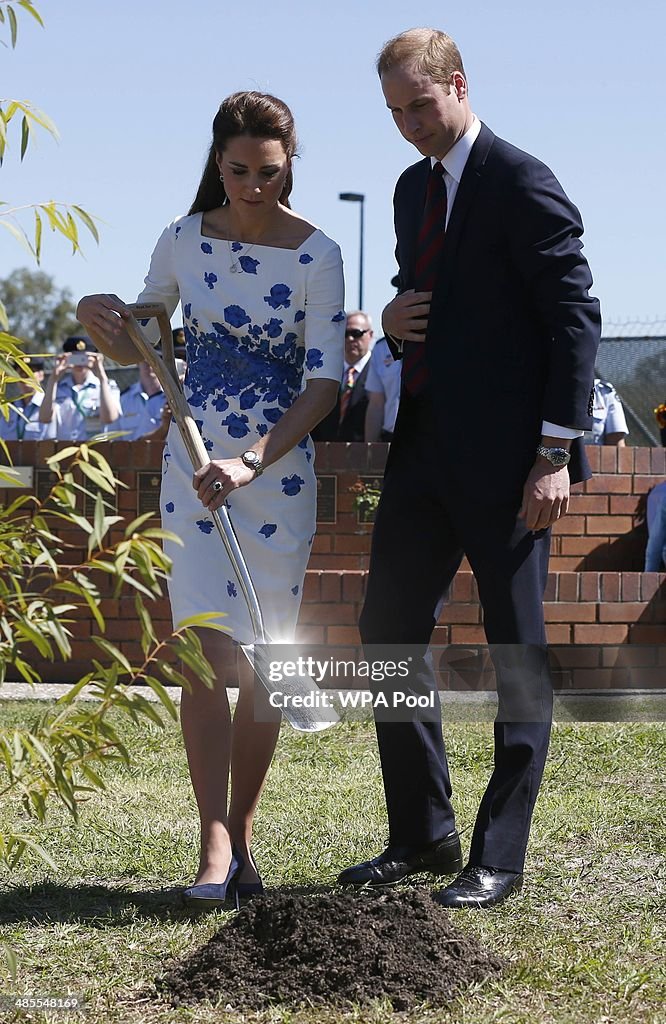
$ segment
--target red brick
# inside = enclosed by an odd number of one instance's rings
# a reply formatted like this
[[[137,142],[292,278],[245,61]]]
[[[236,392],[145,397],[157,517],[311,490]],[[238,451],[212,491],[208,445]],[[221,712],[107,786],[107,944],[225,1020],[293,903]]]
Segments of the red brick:
[[[484,630],[481,625],[453,625],[450,630],[451,640],[451,644],[465,644],[486,643],[486,638]]]
[[[623,601],[635,601],[640,600],[641,596],[640,589],[640,580],[642,574],[635,572],[625,572],[621,574],[621,592]]]
[[[595,494],[629,494],[633,492],[632,481],[632,476],[625,474],[619,474],[615,475],[607,474],[601,474],[593,477],[586,482],[586,493]]]
[[[349,534],[347,535],[335,535],[333,539],[333,552],[346,554],[355,553],[369,553],[370,547],[370,534],[356,535]]]
[[[666,627],[661,624],[651,624],[637,623],[630,626],[630,642],[634,644],[666,644]]]
[[[599,537],[586,536],[582,537],[561,537],[561,551],[562,555],[586,555],[593,551],[599,551],[609,545],[606,541],[601,541]]]
[[[642,615],[648,605],[636,602],[623,602],[620,601],[612,603],[603,603],[599,605],[599,622],[610,622],[633,623]]]
[[[617,471],[617,449],[613,446],[602,446],[600,456],[600,467],[601,473],[613,473]]]
[[[367,579],[367,574],[363,572],[346,572],[342,574],[342,596],[343,600],[360,602],[364,599]]]
[[[638,447],[634,449],[634,473],[641,474],[649,474],[651,471],[651,452],[650,448]]]
[[[555,602],[544,605],[545,622],[596,622],[596,604],[588,603]]]
[[[553,526],[553,535],[560,535],[564,534],[571,535],[579,535],[585,533],[585,517],[581,515],[571,515],[567,514],[564,518],[557,520]]]
[[[596,646],[588,647],[568,645],[568,646],[551,647],[551,656],[554,662],[564,668],[577,667],[594,667],[600,664],[600,655],[599,650]]]
[[[332,626],[343,625],[357,625],[359,611],[355,604],[330,603],[326,604],[309,603],[302,606],[298,621],[304,625],[328,625]]]
[[[645,493],[655,486],[663,481],[663,475],[634,475],[633,480],[633,491],[637,494]]]
[[[450,631],[449,627],[444,625],[436,625],[432,633],[431,644],[435,646],[442,645],[446,645],[449,643]]]
[[[567,624],[547,623],[546,628],[547,640],[548,644],[569,644],[571,639],[571,627]]]
[[[618,449],[618,471],[621,473],[632,473],[635,471],[634,466],[634,456],[635,448],[626,446]]]
[[[627,642],[629,630],[628,624],[600,624],[596,625],[576,624],[574,628],[574,643],[589,644],[615,644]]]
[[[558,578],[557,574],[553,572],[549,572],[548,574],[546,586],[544,594],[544,601],[553,601],[557,600],[557,588]]]
[[[633,522],[630,516],[595,515],[597,516],[586,516],[586,533],[590,535],[621,535],[629,532],[633,526]]]
[[[550,559],[550,565],[553,570],[564,573],[571,574],[575,572],[579,567],[581,561],[580,556],[573,556],[567,557],[559,556],[555,556]]]
[[[569,503],[569,512],[576,514],[607,514],[609,510],[609,499],[607,495],[592,495],[583,494],[579,495],[571,495]]]
[[[320,645],[325,642],[325,630],[323,626],[302,625],[298,624],[295,633],[296,642],[300,644],[311,644]]]
[[[323,572],[321,579],[321,600],[325,602],[338,602],[341,600],[342,588],[341,574],[337,572]]]
[[[359,571],[367,568],[369,560],[369,556],[365,555],[323,553],[312,555],[309,564],[311,569],[330,570],[344,570],[346,569]]]
[[[630,669],[648,666],[654,666],[657,662],[657,647],[637,644],[618,647],[607,647],[601,649],[602,659],[602,664],[610,666],[622,666]]]
[[[321,594],[321,573],[309,569],[306,573],[303,586],[303,602],[319,601]]]
[[[480,606],[476,604],[452,603],[444,605],[439,621],[442,623],[460,623],[475,624],[480,621]]]
[[[666,574],[649,572],[641,574],[641,598],[646,601],[651,601],[661,590],[663,586],[665,589],[662,599],[666,599]]]
[[[466,602],[478,599],[478,593],[475,580],[471,572],[463,572],[459,571],[454,578],[452,589],[452,600],[457,601]]]
[[[360,636],[356,627],[344,625],[338,626],[328,626],[326,630],[326,642],[334,644],[352,644],[356,645],[360,643]]]
[[[590,445],[586,447],[586,452],[589,463],[593,473],[597,474],[600,469],[600,453],[601,449],[600,446]],[[590,481],[586,481],[586,489]]]
[[[666,474],[666,449],[654,447],[655,448],[650,449],[651,461],[650,473],[654,475],[655,474],[663,478]]]
[[[620,601],[620,574],[612,572],[605,572],[601,574],[601,599],[604,601]]]
[[[317,533],[314,538],[312,548],[312,554],[321,553],[326,553],[331,552],[332,548],[331,540],[331,536]]]
[[[574,602],[578,600],[579,574],[572,572],[562,572],[559,574],[558,595],[558,600]]]
[[[639,667],[632,672],[631,677],[631,686],[638,689],[644,689],[651,688],[660,689],[664,688],[665,676],[663,668],[659,668]]]
[[[577,689],[583,689],[600,690],[614,688],[624,688],[628,685],[630,677],[627,671],[623,669],[607,668],[597,668],[590,669],[582,668],[572,670],[572,686]]]
[[[610,513],[613,515],[628,515],[635,516],[640,499],[633,495],[626,496],[624,495],[612,495],[610,498]]]

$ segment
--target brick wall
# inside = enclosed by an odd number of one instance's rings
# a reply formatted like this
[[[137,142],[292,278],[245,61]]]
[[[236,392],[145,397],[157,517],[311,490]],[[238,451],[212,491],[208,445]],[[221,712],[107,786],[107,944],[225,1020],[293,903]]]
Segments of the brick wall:
[[[590,447],[588,452],[596,477],[574,488],[569,515],[555,527],[545,609],[548,633],[558,663],[567,662],[562,677],[571,686],[629,686],[638,666],[642,686],[664,685],[666,659],[657,646],[666,644],[666,575],[642,573],[646,529],[639,515],[647,490],[666,476],[664,449]],[[361,521],[351,489],[359,479],[380,480],[387,449],[385,445],[322,444],[317,450],[321,518],[336,522],[320,522],[305,583],[298,638],[302,642],[357,646],[357,623],[365,589],[372,525]],[[435,631],[434,643],[463,646],[449,657],[459,665],[455,671],[442,667],[442,684],[458,687],[472,679],[476,685],[488,685],[487,656],[475,647],[484,641],[475,582],[464,562]],[[157,497],[161,460],[161,444],[116,442],[102,449],[126,488],[120,490],[117,498],[118,512],[128,521]],[[139,658],[139,628],[130,594],[111,600],[108,580],[102,581],[106,594],[100,606],[108,624],[107,635],[131,659]],[[65,664],[36,664],[45,679],[68,682],[83,674],[99,651],[90,638],[94,625],[87,616],[74,623],[74,660]],[[15,464],[44,468],[44,457],[59,448],[52,442],[9,444]],[[171,623],[168,602],[162,599],[150,607],[160,636],[168,634]],[[17,492],[0,490],[0,502],[7,503]],[[120,523],[111,538],[119,537],[125,525]],[[46,487],[46,476],[39,477],[39,487]],[[633,647],[628,661],[627,645]]]

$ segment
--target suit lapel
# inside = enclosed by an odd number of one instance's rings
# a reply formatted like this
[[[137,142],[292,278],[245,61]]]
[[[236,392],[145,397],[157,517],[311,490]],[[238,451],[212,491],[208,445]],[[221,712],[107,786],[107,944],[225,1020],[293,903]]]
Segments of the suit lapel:
[[[455,197],[453,207],[446,230],[445,242],[442,261],[433,293],[432,308],[438,307],[444,304],[456,262],[456,253],[461,237],[465,221],[481,179],[486,160],[495,138],[494,134],[482,123],[480,132],[469,154]]]

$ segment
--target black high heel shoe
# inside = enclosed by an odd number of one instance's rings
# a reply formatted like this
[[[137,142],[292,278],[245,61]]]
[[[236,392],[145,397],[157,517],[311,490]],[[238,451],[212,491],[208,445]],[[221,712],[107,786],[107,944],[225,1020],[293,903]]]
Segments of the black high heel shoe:
[[[239,899],[248,899],[256,896],[263,895],[265,891],[263,883],[260,876],[258,881],[249,883],[237,882],[236,891]],[[252,854],[250,851],[250,862],[259,876],[258,868]]]
[[[245,865],[243,857],[232,847],[232,855],[228,873],[223,883],[205,883],[192,886],[184,890],[182,894],[183,902],[188,906],[200,909],[210,909],[223,906],[227,899],[233,899],[236,910],[240,909],[239,889],[240,887],[237,880]]]

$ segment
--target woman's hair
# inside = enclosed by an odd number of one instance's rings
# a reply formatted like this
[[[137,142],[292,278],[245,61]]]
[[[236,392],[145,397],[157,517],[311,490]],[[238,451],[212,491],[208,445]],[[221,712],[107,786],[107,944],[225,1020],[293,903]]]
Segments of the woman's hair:
[[[458,71],[465,74],[461,56],[455,42],[447,35],[439,30],[426,28],[416,28],[404,32],[390,40],[383,47],[377,59],[376,66],[380,78],[394,67],[409,64],[438,84],[449,85],[452,73]]]
[[[288,198],[293,187],[292,158],[296,155],[297,143],[293,115],[286,104],[274,96],[253,91],[245,91],[232,94],[223,101],[213,121],[213,139],[195,199],[188,214],[207,211],[221,206],[226,201],[226,194],[216,161],[216,156],[224,151],[230,139],[245,135],[252,137],[280,141],[291,164],[280,199],[282,205],[289,206]]]

